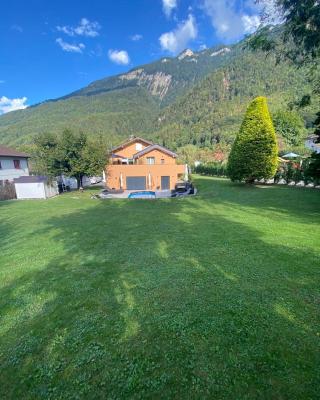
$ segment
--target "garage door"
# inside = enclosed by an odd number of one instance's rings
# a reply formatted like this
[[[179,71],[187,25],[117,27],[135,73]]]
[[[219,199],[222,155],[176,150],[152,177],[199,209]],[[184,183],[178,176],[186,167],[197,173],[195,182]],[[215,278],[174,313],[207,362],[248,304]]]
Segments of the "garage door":
[[[144,177],[127,177],[126,180],[126,186],[127,190],[145,190],[146,188],[146,178]]]

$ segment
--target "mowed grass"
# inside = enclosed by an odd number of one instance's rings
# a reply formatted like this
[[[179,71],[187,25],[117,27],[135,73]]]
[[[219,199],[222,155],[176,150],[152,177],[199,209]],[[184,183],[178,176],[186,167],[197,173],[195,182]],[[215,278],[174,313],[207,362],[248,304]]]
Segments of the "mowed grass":
[[[248,187],[220,179],[196,177],[199,197],[151,201],[145,200],[91,200],[89,191],[82,194],[72,193],[45,201],[0,202],[0,399],[261,399],[317,399],[320,392],[320,277],[320,190],[282,187]]]

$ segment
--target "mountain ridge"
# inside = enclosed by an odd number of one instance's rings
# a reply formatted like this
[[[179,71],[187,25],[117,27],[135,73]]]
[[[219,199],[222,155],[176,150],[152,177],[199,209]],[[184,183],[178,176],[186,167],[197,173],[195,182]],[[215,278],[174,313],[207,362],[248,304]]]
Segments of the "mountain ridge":
[[[304,73],[283,62],[276,66],[274,58],[261,53],[251,53],[245,46],[247,38],[230,46],[222,45],[216,46],[197,52],[187,49],[175,57],[163,57],[151,63],[135,67],[124,73],[94,81],[85,87],[59,98],[46,101],[32,107],[0,116],[0,142],[11,145],[18,145],[31,142],[34,135],[44,132],[58,133],[67,128],[84,131],[91,135],[102,135],[107,137],[110,142],[115,143],[130,135],[142,135],[151,139],[156,138],[163,143],[168,135],[166,131],[172,129],[176,134],[170,134],[173,139],[168,142],[173,147],[194,142],[193,133],[198,138],[202,136],[207,138],[201,141],[195,140],[198,145],[213,144],[216,137],[229,142],[238,128],[239,120],[247,101],[256,95],[269,95],[278,106],[283,106],[300,92],[308,91],[309,87],[304,81]],[[237,112],[228,113],[228,107],[238,101]],[[296,86],[296,90],[291,90],[292,82]],[[225,134],[230,127],[231,134]],[[216,135],[217,129],[223,133]]]

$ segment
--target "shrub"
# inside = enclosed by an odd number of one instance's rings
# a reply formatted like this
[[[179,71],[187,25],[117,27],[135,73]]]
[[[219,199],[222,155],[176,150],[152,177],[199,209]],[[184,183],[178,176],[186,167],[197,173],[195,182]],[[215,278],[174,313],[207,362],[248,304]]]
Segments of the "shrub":
[[[306,175],[310,180],[311,178],[313,182],[318,185],[320,184],[320,154],[313,153],[311,157],[309,159],[309,164],[306,169]]]
[[[278,151],[276,137],[272,121],[268,109],[267,102],[265,97],[258,97],[252,101],[247,110],[239,132],[233,146],[229,157],[228,168],[228,175],[232,181],[245,181],[248,183],[253,183],[255,179],[268,179],[273,177],[276,173],[278,162]]]
[[[227,169],[225,164],[221,163],[209,163],[207,164],[202,164],[198,166],[194,169],[195,173],[196,173],[209,176],[227,176]]]
[[[295,173],[295,169],[292,163],[287,163],[285,168],[284,171],[284,175],[283,177],[287,183],[288,183],[294,180]]]

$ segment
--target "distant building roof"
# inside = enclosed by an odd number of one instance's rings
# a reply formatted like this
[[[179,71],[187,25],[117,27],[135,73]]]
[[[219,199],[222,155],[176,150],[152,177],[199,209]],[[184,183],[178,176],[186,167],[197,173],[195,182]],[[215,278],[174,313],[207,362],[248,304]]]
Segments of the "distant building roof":
[[[1,145],[0,146],[0,156],[4,156],[21,157],[26,158],[31,157],[27,154],[22,152],[20,152],[14,149]]]
[[[45,182],[49,179],[45,176],[22,176],[18,178],[16,178],[14,179],[14,183],[38,183]]]
[[[116,150],[121,149],[128,145],[137,141],[139,142],[139,141],[146,144],[146,145],[150,145],[149,146],[153,144],[152,142],[139,137],[132,137],[130,138],[121,144],[113,148],[112,151],[113,153]]]
[[[176,158],[177,156],[177,154],[166,148],[162,146],[155,144],[147,147],[143,150],[134,154],[133,158],[138,158],[154,150],[158,150],[171,156],[172,157]]]

